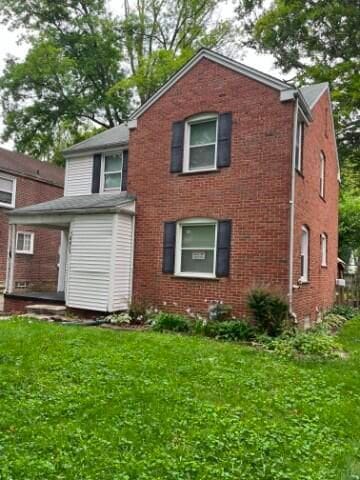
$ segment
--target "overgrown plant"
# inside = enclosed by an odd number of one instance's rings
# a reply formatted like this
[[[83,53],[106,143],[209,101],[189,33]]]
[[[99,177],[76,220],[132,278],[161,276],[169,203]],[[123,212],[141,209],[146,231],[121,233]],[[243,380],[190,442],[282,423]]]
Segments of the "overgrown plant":
[[[281,334],[285,329],[288,318],[288,306],[287,302],[277,295],[271,292],[261,288],[253,290],[248,297],[248,306],[252,312],[256,327],[259,333],[266,334],[272,337],[275,337]]]
[[[172,331],[185,333],[190,332],[191,329],[190,320],[183,316],[178,314],[163,312],[161,312],[155,316],[153,320],[152,326],[155,331]]]
[[[197,326],[197,333],[209,337],[227,341],[249,341],[255,339],[255,330],[249,323],[244,320],[238,320],[234,320],[218,322],[216,321],[208,322],[204,322],[200,325]]]

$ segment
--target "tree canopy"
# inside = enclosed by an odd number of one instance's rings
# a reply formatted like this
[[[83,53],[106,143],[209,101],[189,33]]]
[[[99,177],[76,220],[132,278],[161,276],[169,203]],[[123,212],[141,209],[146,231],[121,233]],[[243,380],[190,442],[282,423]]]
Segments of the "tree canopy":
[[[116,17],[106,9],[106,0],[64,0],[58,3],[51,0],[0,0],[0,17],[3,23],[22,32],[22,39],[27,41],[30,47],[24,61],[9,56],[0,83],[5,129],[2,140],[14,139],[16,149],[39,158],[62,162],[61,150],[68,145],[80,140],[98,128],[109,128],[126,120],[137,101],[143,102],[176,70],[181,67],[201,44],[212,47],[225,45],[230,41],[233,29],[229,22],[215,19],[215,14],[219,3],[214,0],[137,0],[131,8],[125,0],[123,17]]]

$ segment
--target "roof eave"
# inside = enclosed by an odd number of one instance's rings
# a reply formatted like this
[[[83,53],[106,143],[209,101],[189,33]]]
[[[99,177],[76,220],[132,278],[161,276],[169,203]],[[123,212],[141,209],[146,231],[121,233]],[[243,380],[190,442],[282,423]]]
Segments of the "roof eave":
[[[121,141],[123,142],[118,142],[106,143],[96,146],[72,149],[71,147],[67,149],[62,152],[65,158],[66,159],[71,157],[72,158],[75,156],[79,156],[88,153],[100,153],[104,150],[116,148],[120,148],[128,145],[129,141]]]

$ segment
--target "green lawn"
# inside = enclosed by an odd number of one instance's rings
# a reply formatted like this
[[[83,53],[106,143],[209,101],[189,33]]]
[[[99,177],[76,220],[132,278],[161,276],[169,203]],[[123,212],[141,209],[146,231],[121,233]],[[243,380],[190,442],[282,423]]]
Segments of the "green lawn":
[[[74,479],[79,480],[234,479],[303,480],[360,479],[360,318],[346,324],[340,339],[350,354],[349,359],[315,363],[283,360],[248,347],[193,337],[137,332],[118,332],[22,320],[0,321],[0,480]]]

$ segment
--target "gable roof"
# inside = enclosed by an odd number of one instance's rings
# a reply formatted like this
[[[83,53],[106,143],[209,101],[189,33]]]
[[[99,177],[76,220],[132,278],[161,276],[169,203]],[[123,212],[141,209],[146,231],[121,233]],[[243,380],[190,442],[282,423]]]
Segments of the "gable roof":
[[[64,150],[63,153],[65,157],[75,153],[79,153],[89,151],[89,150],[94,151],[98,148],[109,148],[119,146],[123,144],[127,144],[129,139],[129,129],[127,124],[122,124],[112,128],[95,135],[92,137],[76,144]]]
[[[131,120],[135,120],[140,116],[167,91],[195,65],[204,58],[222,65],[227,68],[251,78],[279,91],[290,89],[294,89],[294,86],[287,82],[278,79],[272,76],[229,58],[221,54],[206,48],[201,48],[183,67],[170,77],[168,81],[161,87],[142,105],[131,115]]]
[[[57,185],[55,186],[63,187],[64,183],[64,169],[48,162],[40,161],[33,158],[27,155],[5,149],[0,147],[0,171],[11,174],[27,177],[50,184]]]
[[[306,101],[309,106],[311,110],[317,102],[325,91],[329,89],[329,85],[326,81],[322,83],[309,85],[304,86],[299,89],[301,92]]]

